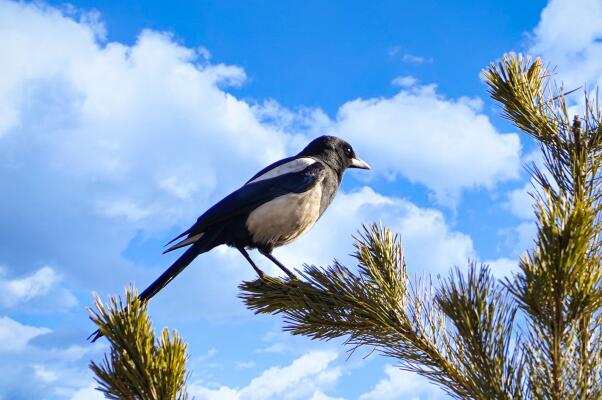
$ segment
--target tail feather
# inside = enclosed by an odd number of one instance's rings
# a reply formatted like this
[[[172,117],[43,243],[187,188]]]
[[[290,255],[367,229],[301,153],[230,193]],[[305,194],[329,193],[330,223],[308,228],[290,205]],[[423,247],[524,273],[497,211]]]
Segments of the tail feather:
[[[212,249],[216,244],[215,238],[219,235],[219,231],[213,233],[210,235],[203,235],[203,240],[198,240],[189,248],[166,270],[138,296],[143,301],[147,301],[151,298],[167,285],[179,274],[199,255]],[[87,338],[92,342],[94,342],[98,339],[103,336],[101,332],[98,329]]]
[[[165,254],[174,250],[187,246],[196,242],[202,238],[204,234],[204,232],[197,234],[187,238],[175,244],[164,251],[163,250],[163,254]]]
[[[168,243],[164,245],[167,246],[179,239],[189,234],[191,230],[192,229],[189,229],[181,233],[177,236],[168,242]]]
[[[193,246],[188,249],[166,270],[138,296],[141,300],[145,301],[151,298],[168,284],[181,272],[200,254],[203,252],[198,246]]]

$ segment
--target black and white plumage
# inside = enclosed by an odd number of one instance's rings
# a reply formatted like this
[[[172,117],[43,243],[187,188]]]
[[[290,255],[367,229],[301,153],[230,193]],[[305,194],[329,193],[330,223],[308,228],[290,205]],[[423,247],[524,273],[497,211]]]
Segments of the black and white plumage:
[[[164,287],[198,256],[220,245],[225,244],[238,249],[259,275],[264,276],[245,249],[256,249],[286,272],[291,277],[295,276],[271,254],[273,249],[293,241],[312,227],[332,201],[341,182],[344,171],[348,168],[370,169],[368,164],[356,157],[353,147],[343,140],[332,136],[323,136],[314,140],[295,156],[278,161],[261,170],[241,187],[217,203],[198,218],[195,224],[167,244],[175,243],[163,253],[190,246],[162,275],[140,294],[141,300],[148,300]],[[98,333],[93,340],[99,338]]]

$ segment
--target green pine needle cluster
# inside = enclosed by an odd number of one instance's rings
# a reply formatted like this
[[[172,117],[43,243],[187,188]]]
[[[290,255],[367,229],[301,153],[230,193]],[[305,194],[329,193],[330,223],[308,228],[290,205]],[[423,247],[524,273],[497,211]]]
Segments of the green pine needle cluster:
[[[355,241],[357,268],[351,269],[336,261],[329,267],[306,266],[299,279],[287,280],[268,278],[240,284],[241,296],[249,308],[259,313],[283,314],[286,330],[316,339],[346,338],[352,350],[364,345],[397,360],[402,369],[416,372],[438,385],[453,397],[461,399],[602,399],[602,279],[600,234],[602,121],[598,107],[586,97],[584,114],[571,118],[562,89],[553,87],[552,75],[539,59],[532,60],[516,54],[510,54],[483,71],[491,96],[501,104],[504,116],[537,141],[543,154],[543,167],[527,166],[533,177],[535,206],[538,232],[533,247],[521,257],[518,272],[501,283],[493,277],[488,267],[469,263],[467,271],[453,270],[448,278],[434,283],[429,279],[413,281],[408,279],[400,239],[384,227],[369,225]]]
[[[100,391],[109,399],[156,400],[187,400],[185,384],[187,375],[186,370],[186,342],[174,331],[171,336],[166,328],[163,329],[159,338],[155,337],[150,319],[147,314],[147,305],[138,299],[136,289],[130,288],[125,291],[125,303],[121,298],[111,297],[107,306],[96,295],[95,310],[90,310],[91,318],[110,345],[110,351],[100,364],[91,361],[90,367],[96,376]]]

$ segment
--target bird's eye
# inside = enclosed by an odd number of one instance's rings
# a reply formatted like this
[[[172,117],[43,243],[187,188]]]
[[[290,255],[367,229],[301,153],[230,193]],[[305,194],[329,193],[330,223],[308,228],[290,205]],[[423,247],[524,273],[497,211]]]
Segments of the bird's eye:
[[[350,156],[352,154],[352,150],[351,147],[346,147],[345,150],[346,155]]]

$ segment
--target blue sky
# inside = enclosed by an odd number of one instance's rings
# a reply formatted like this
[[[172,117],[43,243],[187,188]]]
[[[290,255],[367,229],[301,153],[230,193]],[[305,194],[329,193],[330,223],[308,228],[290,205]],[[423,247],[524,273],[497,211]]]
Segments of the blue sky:
[[[161,255],[162,245],[194,221],[199,214],[268,163],[298,151],[311,139],[326,132],[346,138],[373,167],[372,172],[349,171],[334,203],[317,225],[300,240],[275,252],[290,267],[306,262],[325,265],[337,258],[351,265],[352,235],[364,222],[383,221],[402,236],[411,274],[445,274],[452,266],[466,267],[468,259],[489,263],[497,276],[508,275],[534,234],[524,163],[540,160],[534,144],[498,116],[499,110],[487,97],[480,70],[509,51],[525,51],[558,66],[558,77],[569,87],[602,82],[602,2],[596,0],[417,2],[169,2],[16,2],[0,0],[0,179],[2,183],[0,247],[0,399],[100,399],[87,368],[90,359],[100,359],[107,346],[101,341],[93,346],[84,340],[93,329],[84,309],[91,304],[93,290],[104,296],[119,293],[130,281],[143,289],[178,255]],[[279,317],[255,316],[237,300],[237,283],[254,277],[251,269],[237,252],[220,247],[200,258],[152,301],[150,310],[155,326],[177,328],[189,342],[190,392],[198,399],[222,400],[269,399],[446,399],[445,395],[422,379],[394,368],[395,361],[359,351],[349,358],[341,341],[315,342],[283,333]],[[265,270],[279,273],[262,260]]]

